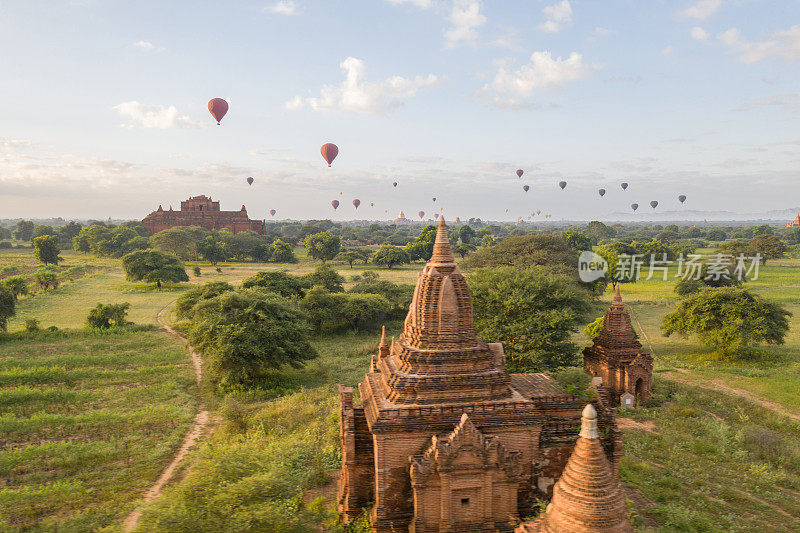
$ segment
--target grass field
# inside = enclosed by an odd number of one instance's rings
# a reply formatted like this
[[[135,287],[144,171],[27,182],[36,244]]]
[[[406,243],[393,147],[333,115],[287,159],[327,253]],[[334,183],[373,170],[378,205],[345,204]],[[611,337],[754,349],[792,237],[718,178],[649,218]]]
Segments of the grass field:
[[[36,336],[21,336],[0,342],[0,524],[2,531],[88,531],[118,522],[163,468],[179,444],[196,410],[196,388],[184,349],[179,342],[161,331],[124,331],[97,333],[80,331],[67,333],[41,333]]]

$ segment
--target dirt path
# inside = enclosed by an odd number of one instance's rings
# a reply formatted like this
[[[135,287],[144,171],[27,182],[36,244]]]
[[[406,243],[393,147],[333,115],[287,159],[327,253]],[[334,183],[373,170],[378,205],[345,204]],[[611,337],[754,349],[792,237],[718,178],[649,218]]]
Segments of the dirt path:
[[[166,468],[162,472],[156,482],[143,495],[144,502],[150,502],[160,497],[162,489],[167,482],[171,479],[177,467],[186,456],[191,448],[204,433],[210,421],[209,414],[200,398],[199,411],[195,417],[191,427],[185,436],[180,448]],[[202,376],[202,359],[188,343],[186,339],[163,321],[162,314],[175,302],[171,302],[159,311],[157,319],[162,328],[168,333],[187,344],[198,388],[201,384]],[[141,515],[141,511],[135,510],[128,515],[123,524],[123,531],[128,532],[133,531],[138,525]]]
[[[779,404],[759,397],[747,390],[732,387],[720,380],[711,379],[707,379],[686,369],[669,364],[673,368],[659,374],[666,378],[684,384],[698,387],[707,390],[721,392],[748,400],[774,412],[791,418],[800,421],[800,414],[789,411]],[[629,313],[635,321],[639,330],[646,341],[654,358],[656,357],[652,344],[643,327],[638,319],[629,308]]]

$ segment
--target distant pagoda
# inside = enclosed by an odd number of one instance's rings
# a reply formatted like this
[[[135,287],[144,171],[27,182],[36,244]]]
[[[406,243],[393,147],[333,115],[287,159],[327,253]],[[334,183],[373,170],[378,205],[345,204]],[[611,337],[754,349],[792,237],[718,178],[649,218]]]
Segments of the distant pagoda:
[[[787,223],[785,227],[800,227],[800,213],[798,213],[797,217],[792,221]]]

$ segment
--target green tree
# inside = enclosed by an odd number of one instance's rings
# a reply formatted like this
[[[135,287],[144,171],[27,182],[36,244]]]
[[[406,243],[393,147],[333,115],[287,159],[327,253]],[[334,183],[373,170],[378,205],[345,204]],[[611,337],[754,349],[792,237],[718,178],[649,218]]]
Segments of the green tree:
[[[324,264],[317,267],[314,272],[302,276],[300,280],[304,287],[322,286],[331,292],[344,292],[343,284],[345,279],[328,265]]]
[[[13,276],[3,280],[0,284],[7,288],[14,295],[15,299],[19,296],[28,294],[28,286],[26,280],[23,276]]]
[[[341,240],[339,236],[333,234],[329,231],[312,234],[306,236],[304,242],[308,255],[314,259],[325,262],[336,257],[340,250],[341,244]]]
[[[272,244],[272,247],[270,257],[270,261],[276,263],[297,263],[298,261],[290,244],[287,243],[280,239],[276,239]]]
[[[471,252],[477,250],[476,246],[472,244],[468,244],[460,241],[452,247],[452,251],[457,254],[463,259]]]
[[[209,261],[212,265],[216,265],[218,262],[227,260],[229,256],[227,245],[223,242],[216,241],[213,236],[209,235],[197,244],[197,251],[202,258],[206,261]]]
[[[90,310],[89,314],[86,321],[88,327],[92,328],[107,329],[111,327],[113,322],[113,326],[123,326],[129,324],[126,317],[130,304],[126,302],[118,304],[104,304],[98,303],[96,307]]]
[[[436,226],[432,225],[427,225],[420,233],[415,240],[406,245],[405,250],[409,257],[410,261],[415,261],[419,260],[428,261],[432,256],[437,230]]]
[[[588,250],[592,250],[592,240],[579,230],[575,228],[570,229],[561,233],[561,235],[572,249],[579,252]]]
[[[52,235],[44,235],[33,238],[34,255],[38,260],[46,265],[51,264],[57,264],[61,259],[59,256],[60,251],[58,238]]]
[[[774,229],[770,225],[764,224],[765,225],[760,225],[753,228],[752,231],[753,236],[755,237],[763,235],[774,235]]]
[[[208,235],[208,231],[202,228],[195,226],[180,226],[163,230],[157,233],[150,238],[150,242],[153,248],[164,253],[172,254],[183,260],[198,260],[200,253],[200,244]]]
[[[588,324],[584,330],[584,332],[589,338],[593,340],[600,335],[604,324],[604,317],[601,316],[592,322]]]
[[[20,220],[17,224],[14,232],[13,233],[13,237],[18,240],[23,241],[30,241],[33,236],[34,226],[34,222],[30,221]]]
[[[156,250],[142,250],[125,255],[122,260],[122,265],[126,275],[126,279],[130,281],[143,281],[155,283],[159,281],[168,282],[176,282],[189,281],[184,265],[176,256],[167,254]]]
[[[363,250],[359,249],[350,249],[346,250],[342,250],[335,258],[336,260],[348,263],[351,270],[353,267],[353,262],[360,261],[366,263],[369,259],[369,254]]]
[[[785,239],[788,244],[793,245],[800,244],[800,227],[795,227],[787,230],[784,236]]]
[[[225,292],[229,292],[235,289],[228,282],[216,281],[192,288],[186,291],[177,299],[175,307],[176,316],[181,319],[191,318],[194,312],[194,308],[199,302],[211,299]]]
[[[71,247],[73,242],[73,238],[79,234],[82,228],[80,223],[73,221],[69,221],[66,225],[59,229],[57,233],[60,245],[67,248]]]
[[[314,349],[308,341],[306,320],[300,308],[276,294],[259,288],[228,292],[201,302],[197,305],[188,330],[188,338],[192,345],[206,355],[212,379],[222,384],[246,384],[265,376],[269,370],[281,368],[285,365],[298,368],[317,355]]]
[[[315,333],[321,333],[326,325],[331,325],[335,326],[338,310],[342,307],[344,295],[332,293],[321,286],[315,286],[308,290],[299,302],[300,307],[305,313],[309,323]]]
[[[45,291],[51,288],[57,288],[59,284],[55,268],[51,266],[47,266],[36,270],[35,277],[40,287]]]
[[[298,277],[294,276],[282,271],[262,271],[246,279],[242,283],[242,288],[260,287],[269,291],[277,293],[286,298],[300,298],[304,295],[303,284]]]
[[[592,243],[596,245],[603,241],[612,238],[617,234],[615,229],[599,221],[592,221],[586,226],[585,234],[591,239]]]
[[[392,311],[392,307],[389,301],[384,297],[378,294],[358,293],[349,293],[345,295],[343,304],[338,310],[338,314],[349,324],[352,329],[357,329],[368,323],[373,322],[386,316]]]
[[[768,301],[741,288],[731,287],[708,288],[698,293],[688,296],[679,303],[675,310],[664,317],[662,327],[665,337],[677,332],[684,336],[695,333],[702,343],[715,349],[723,355],[733,355],[748,347],[762,343],[775,344],[783,344],[785,336],[789,329],[788,317],[792,314],[776,303]]]
[[[458,231],[458,235],[459,239],[466,244],[472,244],[476,236],[475,230],[470,226],[465,224],[460,227]]]
[[[488,247],[492,246],[497,243],[496,242],[494,236],[487,234],[488,235],[484,235],[481,239],[481,247]]]
[[[765,259],[775,259],[783,257],[787,249],[786,244],[773,234],[763,233],[755,237],[750,242],[750,247],[758,253]]]
[[[15,313],[16,299],[13,293],[4,285],[0,284],[0,330],[5,331],[7,330],[7,324],[9,319],[14,316]]]
[[[56,235],[56,232],[52,226],[48,225],[35,225],[32,237],[33,240],[37,237],[47,235]]]
[[[406,264],[410,262],[410,255],[402,248],[395,246],[384,244],[373,254],[372,260],[375,264],[386,267],[389,269],[396,265]]]
[[[585,321],[585,316],[590,308],[588,292],[580,289],[573,280],[565,276],[551,273],[540,267],[523,270],[511,267],[489,268],[479,269],[468,278],[473,298],[476,328],[481,339],[488,342],[499,341],[503,343],[507,357],[507,368],[513,372],[537,372],[553,370],[576,364],[578,347],[571,341],[572,335]]]

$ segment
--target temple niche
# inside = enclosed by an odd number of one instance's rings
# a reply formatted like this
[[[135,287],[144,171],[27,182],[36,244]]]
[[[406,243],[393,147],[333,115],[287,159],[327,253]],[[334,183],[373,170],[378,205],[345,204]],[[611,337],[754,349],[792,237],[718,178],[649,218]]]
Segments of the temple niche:
[[[388,342],[384,333],[377,353],[359,387],[361,404],[354,404],[352,388],[340,386],[340,434],[342,449],[342,471],[339,482],[338,503],[343,520],[350,521],[371,505],[370,515],[373,532],[400,532],[512,531],[519,516],[529,515],[536,498],[550,494],[575,446],[585,400],[564,392],[553,378],[543,373],[507,374],[502,344],[479,341],[473,322],[471,293],[453,257],[444,220],[440,217],[432,257],[420,274],[401,336]],[[603,452],[615,477],[622,452],[621,435],[606,391],[597,391],[595,404]]]
[[[604,315],[603,327],[599,335],[594,339],[593,346],[584,349],[584,369],[591,375],[602,380],[601,386],[609,391],[609,394],[615,405],[619,405],[623,396],[635,405],[649,398],[652,390],[652,378],[653,360],[651,355],[644,351],[633,330],[630,317],[622,301],[619,284],[617,284],[615,295],[611,306]],[[622,400],[623,406],[630,407],[634,405],[626,405]]]

